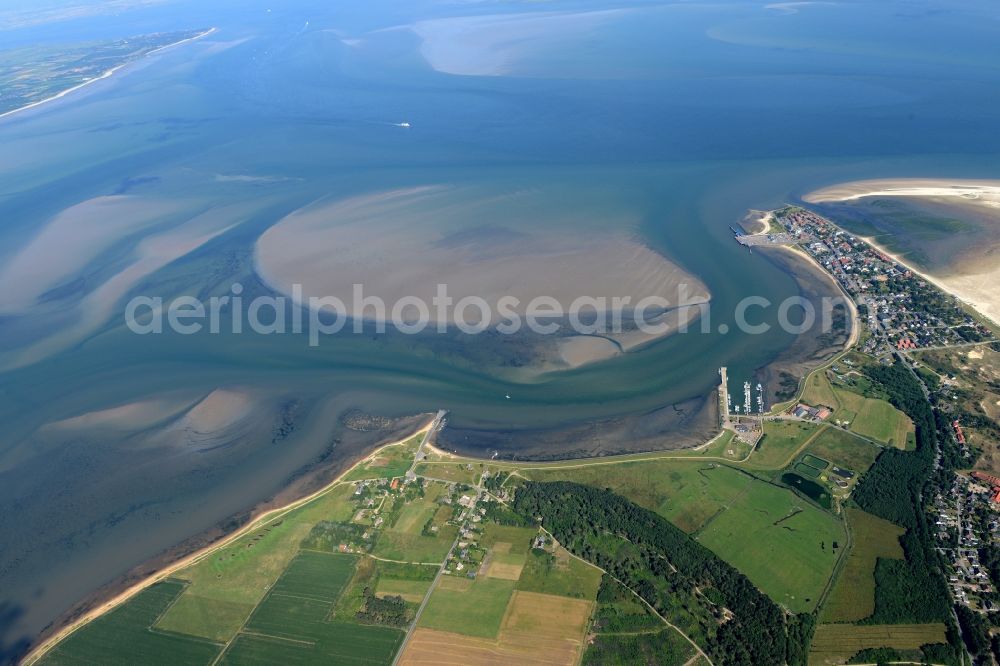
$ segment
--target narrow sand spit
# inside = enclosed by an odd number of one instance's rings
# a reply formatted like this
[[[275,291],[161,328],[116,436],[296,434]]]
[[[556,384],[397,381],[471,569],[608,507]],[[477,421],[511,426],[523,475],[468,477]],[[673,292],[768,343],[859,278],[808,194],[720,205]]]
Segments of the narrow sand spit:
[[[885,179],[852,182],[823,188],[804,196],[803,200],[812,203],[829,203],[853,201],[870,197],[897,197],[936,202],[945,206],[952,205],[957,217],[962,218],[962,209],[971,206],[988,213],[988,219],[998,227],[990,232],[994,238],[1000,235],[1000,180],[918,179]],[[997,246],[970,248],[967,256],[947,270],[918,270],[909,262],[888,250],[871,237],[866,240],[899,263],[943,290],[956,296],[996,323],[1000,323],[1000,267],[994,258]]]

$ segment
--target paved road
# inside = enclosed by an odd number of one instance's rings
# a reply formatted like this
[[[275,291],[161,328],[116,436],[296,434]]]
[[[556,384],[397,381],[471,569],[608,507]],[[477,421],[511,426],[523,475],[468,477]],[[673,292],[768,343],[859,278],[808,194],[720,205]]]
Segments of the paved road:
[[[407,473],[414,472],[417,465],[421,460],[421,457],[424,446],[437,434],[442,425],[444,418],[447,414],[447,410],[439,410],[427,433],[423,439],[414,456],[414,459]]]
[[[445,571],[445,566],[463,536],[460,528],[459,534],[453,542],[439,568],[436,575],[415,614],[414,618],[408,629],[405,637],[391,665],[397,665],[418,624],[421,615]],[[476,487],[476,496],[467,515],[467,519],[472,513],[485,491],[480,477],[480,483]],[[439,424],[445,413],[440,411],[436,422],[424,440],[426,442]]]

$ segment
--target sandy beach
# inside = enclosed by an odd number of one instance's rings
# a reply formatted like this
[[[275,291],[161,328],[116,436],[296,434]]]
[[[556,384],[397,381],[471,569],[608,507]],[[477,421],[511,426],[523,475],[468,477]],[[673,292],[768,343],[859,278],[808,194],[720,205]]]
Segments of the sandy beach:
[[[49,97],[0,114],[0,120],[8,117],[62,98],[74,92],[110,77],[123,68],[141,59],[196,40],[217,32],[217,28],[213,27],[204,32],[189,38],[157,48],[143,55],[137,60],[130,61],[106,70],[99,76],[89,79]]]
[[[965,275],[955,274],[944,276],[933,275],[914,267],[911,262],[890,251],[870,237],[861,237],[865,240],[898,263],[940,289],[957,297],[978,312],[989,319],[995,324],[1000,325],[1000,295],[996,292],[1000,284],[1000,265],[981,272],[970,273]]]
[[[826,187],[803,196],[803,200],[812,203],[848,201],[869,197],[955,197],[976,202],[988,207],[1000,209],[1000,180],[916,179],[876,179],[853,182]]]
[[[1000,193],[1000,180],[934,179],[878,179],[852,182],[826,187],[803,196],[804,201],[817,204],[847,202],[890,197],[931,203],[961,219],[971,219],[970,213],[985,227],[983,237],[979,238],[950,266],[937,269],[921,268],[888,248],[876,238],[860,236],[899,263],[944,291],[952,294],[995,323],[1000,323],[1000,266],[995,259],[995,253],[1000,247]]]

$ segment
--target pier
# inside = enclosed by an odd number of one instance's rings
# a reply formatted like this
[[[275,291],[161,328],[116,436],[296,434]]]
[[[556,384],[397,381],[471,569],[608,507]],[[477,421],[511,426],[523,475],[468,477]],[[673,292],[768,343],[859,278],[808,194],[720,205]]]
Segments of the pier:
[[[719,370],[721,378],[721,384],[719,389],[720,411],[720,415],[722,423],[722,427],[726,429],[731,429],[732,425],[730,417],[727,366],[722,366]]]

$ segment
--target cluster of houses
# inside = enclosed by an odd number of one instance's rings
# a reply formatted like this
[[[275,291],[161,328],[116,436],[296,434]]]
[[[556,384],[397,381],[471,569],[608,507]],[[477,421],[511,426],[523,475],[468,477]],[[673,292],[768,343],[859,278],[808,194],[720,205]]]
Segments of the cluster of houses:
[[[995,591],[989,573],[980,560],[980,548],[1000,535],[1000,522],[996,510],[996,504],[991,502],[992,489],[974,476],[956,475],[954,486],[949,493],[939,493],[935,500],[937,537],[942,551],[949,563],[949,585],[956,601],[980,612],[990,612],[997,609],[991,599]]]
[[[457,500],[457,505],[463,508],[456,521],[460,524],[459,540],[446,561],[443,573],[464,575],[470,578],[475,578],[486,554],[486,549],[479,544],[482,533],[481,524],[487,511],[485,504],[479,494],[462,494]]]
[[[789,207],[775,212],[775,217],[798,243],[829,272],[866,312],[869,327],[876,335],[866,342],[865,352],[877,354],[894,351],[947,346],[992,338],[990,331],[970,316],[955,298],[942,292],[865,241],[843,230],[823,217],[802,208]]]

